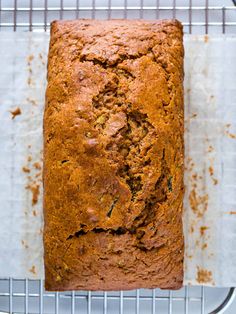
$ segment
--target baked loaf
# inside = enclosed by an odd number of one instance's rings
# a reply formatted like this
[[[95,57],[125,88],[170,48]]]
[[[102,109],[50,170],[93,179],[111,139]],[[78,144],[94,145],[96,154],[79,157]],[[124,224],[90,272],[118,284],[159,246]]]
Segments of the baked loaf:
[[[48,62],[48,82],[44,120],[44,217],[45,221],[44,234],[46,290],[111,290],[160,287],[166,289],[176,289],[181,287],[183,278],[183,243],[182,220],[183,184],[183,134],[184,130],[183,113],[183,60],[182,25],[176,20],[151,21],[135,20],[114,20],[108,21],[80,20],[75,21],[56,21],[51,24],[51,37]]]

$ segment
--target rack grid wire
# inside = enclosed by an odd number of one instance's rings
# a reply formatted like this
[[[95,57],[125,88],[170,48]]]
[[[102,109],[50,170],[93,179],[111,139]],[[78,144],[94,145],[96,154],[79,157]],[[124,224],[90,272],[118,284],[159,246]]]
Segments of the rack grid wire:
[[[201,34],[218,33],[236,33],[236,0],[215,0],[126,0],[0,0],[0,31],[48,31],[52,20],[59,19],[73,19],[77,18],[108,19],[115,18],[144,19],[177,18],[183,23],[185,33]],[[85,313],[89,314],[96,313],[117,313],[121,314],[130,313],[140,314],[145,313],[170,313],[192,313],[216,313],[223,313],[235,297],[235,292],[234,288],[224,290],[223,296],[218,294],[219,299],[215,309],[209,307],[206,294],[210,288],[202,287],[185,287],[179,291],[162,291],[158,289],[114,292],[90,292],[77,291],[56,293],[45,292],[43,280],[35,280],[7,278],[1,278],[0,283],[0,313],[38,313],[43,314],[56,313]]]

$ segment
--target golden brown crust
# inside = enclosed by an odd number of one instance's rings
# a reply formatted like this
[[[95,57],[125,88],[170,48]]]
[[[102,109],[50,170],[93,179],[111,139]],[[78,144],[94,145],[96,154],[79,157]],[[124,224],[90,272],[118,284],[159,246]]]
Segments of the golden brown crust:
[[[183,244],[182,221],[183,181],[183,63],[182,25],[177,20],[151,21],[131,21],[119,20],[105,21],[82,20],[52,22],[48,67],[48,83],[44,121],[44,235],[46,286],[46,290],[110,290],[158,287],[176,289],[181,287],[183,278]]]

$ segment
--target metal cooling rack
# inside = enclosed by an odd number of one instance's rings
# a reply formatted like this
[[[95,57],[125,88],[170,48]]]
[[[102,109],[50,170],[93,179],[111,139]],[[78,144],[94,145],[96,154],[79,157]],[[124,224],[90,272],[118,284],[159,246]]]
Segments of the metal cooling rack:
[[[143,290],[111,292],[73,292],[53,293],[44,291],[44,285],[42,280],[27,280],[29,279],[19,280],[10,278],[0,280],[0,314],[7,313],[32,313],[49,314],[69,313],[73,314],[78,313],[84,313],[88,314],[97,313],[101,314],[116,313],[122,314],[129,313],[133,313],[137,314],[148,313],[153,314],[160,313],[201,314],[211,313],[209,314],[223,313],[229,307],[235,296],[235,292],[233,288],[227,289],[223,295],[221,289],[208,288],[204,287],[186,287],[178,291],[162,291],[158,289],[150,290]],[[207,301],[209,292],[219,292],[214,295],[216,302],[221,303],[218,307]]]
[[[0,0],[0,30],[12,30],[16,31],[21,30],[37,31],[48,30],[51,21],[55,19],[95,18],[107,19],[114,18],[142,18],[147,19],[170,18],[177,18],[181,20],[185,28],[185,32],[192,33],[229,33],[236,32],[236,9],[235,11],[236,0],[140,0]]]
[[[93,18],[101,19],[120,18],[139,18],[150,19],[169,18],[177,18],[182,21],[186,33],[204,34],[213,33],[236,33],[236,1],[211,0],[118,0],[0,0],[0,31],[48,31],[51,21],[55,19]],[[50,293],[44,291],[43,280],[16,279],[10,278],[0,280],[0,313],[38,313],[43,314],[56,313],[85,313],[89,314],[96,313],[117,313],[121,314],[132,313],[138,314],[147,313],[170,313],[200,314],[209,313],[213,314],[225,312],[235,297],[235,289],[218,289],[202,287],[186,287],[178,291],[144,290],[112,292],[76,292]],[[214,300],[210,299],[209,294],[214,296]]]

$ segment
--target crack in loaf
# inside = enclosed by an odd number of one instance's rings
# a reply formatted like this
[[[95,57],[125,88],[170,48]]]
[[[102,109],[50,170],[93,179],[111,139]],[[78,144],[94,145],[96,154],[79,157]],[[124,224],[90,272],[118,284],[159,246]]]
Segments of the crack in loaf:
[[[52,27],[49,55],[47,100],[44,119],[44,202],[45,228],[44,234],[46,289],[51,290],[78,289],[105,290],[131,289],[145,287],[180,288],[183,278],[183,240],[181,219],[183,192],[183,140],[182,59],[182,28],[177,21],[154,22],[126,21],[86,21],[66,22],[55,22]]]

